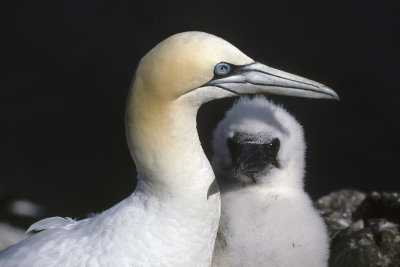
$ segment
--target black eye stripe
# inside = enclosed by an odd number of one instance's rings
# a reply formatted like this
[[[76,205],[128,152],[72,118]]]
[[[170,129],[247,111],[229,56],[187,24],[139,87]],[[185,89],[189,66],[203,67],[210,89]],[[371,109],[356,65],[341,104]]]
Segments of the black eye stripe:
[[[212,79],[209,82],[223,78],[227,76],[235,75],[240,74],[243,72],[243,67],[248,65],[236,65],[224,62],[219,62],[221,63],[216,64],[214,68],[214,75]],[[229,66],[229,72],[228,72],[224,75],[219,75],[216,71],[217,67],[221,64],[227,64],[225,65]],[[250,63],[249,65],[251,65]]]
[[[244,67],[247,66],[254,64],[256,64],[254,62],[246,65],[236,65],[224,62],[220,62],[220,63],[216,64],[214,68],[214,74],[211,80],[204,84],[198,87],[198,88],[206,86],[210,85],[210,83],[216,80],[222,79],[228,76],[240,75],[241,73],[246,72],[247,72],[247,70],[243,70]],[[215,73],[215,70],[218,64],[220,64],[222,63],[226,64],[230,67],[230,71],[227,74],[223,75],[219,75]],[[211,85],[214,86],[219,87],[225,90],[227,90],[227,88],[223,88],[216,84]],[[193,89],[185,93],[185,94],[197,89],[197,88],[193,88]]]

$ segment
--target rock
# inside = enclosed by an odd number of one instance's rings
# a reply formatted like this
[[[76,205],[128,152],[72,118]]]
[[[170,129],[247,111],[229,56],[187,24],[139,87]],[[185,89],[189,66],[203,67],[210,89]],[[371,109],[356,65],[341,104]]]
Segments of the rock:
[[[362,218],[362,219],[375,218],[385,218],[394,223],[400,224],[400,193],[389,193],[385,192],[381,193],[376,192],[372,192],[366,196],[366,199],[361,204],[353,216],[357,219]]]
[[[341,190],[330,194],[320,199],[316,202],[316,206],[320,211],[326,222],[331,239],[331,253],[329,262],[329,266],[351,267],[362,266],[400,266],[400,236],[399,232],[400,214],[400,194],[396,193],[381,193],[373,192],[366,195],[358,191],[350,190]]]
[[[364,200],[366,196],[362,193],[358,191],[350,190],[342,190],[331,193],[328,195],[320,198],[315,204],[318,209],[325,220],[328,227],[328,231],[331,239],[333,239],[340,231],[349,227],[353,222],[352,215]]]

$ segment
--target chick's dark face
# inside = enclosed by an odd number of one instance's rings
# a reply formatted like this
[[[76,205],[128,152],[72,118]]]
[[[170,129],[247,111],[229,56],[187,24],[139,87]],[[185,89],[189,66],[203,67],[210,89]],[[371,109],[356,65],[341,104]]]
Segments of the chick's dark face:
[[[234,169],[234,174],[240,181],[241,176],[245,176],[248,177],[250,182],[256,183],[256,176],[264,173],[272,168],[280,168],[280,164],[278,158],[278,154],[280,146],[280,140],[277,138],[270,139],[260,138],[260,136],[254,136],[237,133],[231,138],[227,139],[227,146],[228,146],[232,161],[232,165]]]

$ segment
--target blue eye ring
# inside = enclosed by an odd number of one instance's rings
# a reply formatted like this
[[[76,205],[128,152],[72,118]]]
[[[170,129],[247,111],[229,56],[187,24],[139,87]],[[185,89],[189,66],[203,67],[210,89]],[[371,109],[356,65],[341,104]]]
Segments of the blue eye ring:
[[[231,66],[228,63],[222,62],[220,63],[219,63],[215,66],[214,73],[219,76],[223,76],[228,74],[231,70]]]

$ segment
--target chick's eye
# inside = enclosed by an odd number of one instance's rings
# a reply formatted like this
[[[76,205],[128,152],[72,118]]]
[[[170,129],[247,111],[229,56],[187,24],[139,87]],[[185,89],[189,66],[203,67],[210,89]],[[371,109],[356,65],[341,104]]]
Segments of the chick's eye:
[[[219,63],[215,66],[215,70],[214,71],[216,75],[221,76],[228,74],[230,72],[231,68],[229,64],[225,63],[221,62],[223,63]]]
[[[269,153],[270,153],[275,156],[278,154],[280,146],[280,142],[278,138],[273,139],[268,145],[269,147]]]

